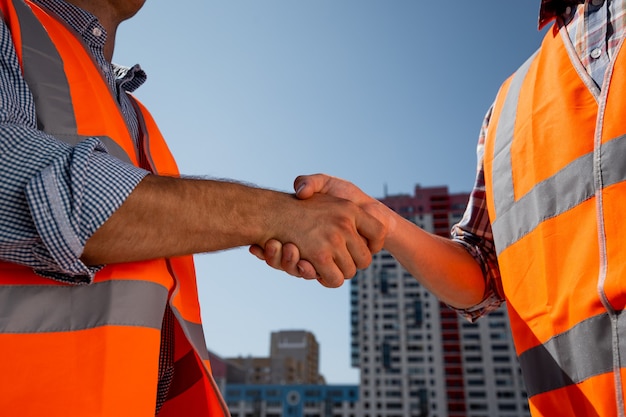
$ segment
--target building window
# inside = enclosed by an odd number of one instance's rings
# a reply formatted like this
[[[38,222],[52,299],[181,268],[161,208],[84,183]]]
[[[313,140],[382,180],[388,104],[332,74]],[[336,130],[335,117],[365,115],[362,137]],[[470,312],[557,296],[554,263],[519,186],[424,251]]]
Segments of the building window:
[[[484,386],[485,384],[484,380],[480,379],[468,379],[467,382],[468,386]]]
[[[508,399],[515,398],[515,393],[511,391],[498,391],[497,394],[497,398],[504,399]]]
[[[512,403],[514,404],[499,404],[498,407],[499,411],[514,411],[517,409],[516,404]]]

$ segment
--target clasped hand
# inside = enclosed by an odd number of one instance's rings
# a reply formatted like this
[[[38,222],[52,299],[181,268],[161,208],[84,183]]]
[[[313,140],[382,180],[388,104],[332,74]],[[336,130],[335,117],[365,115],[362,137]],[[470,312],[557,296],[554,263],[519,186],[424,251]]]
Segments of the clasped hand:
[[[293,182],[297,199],[307,200],[325,195],[352,201],[370,217],[367,222],[363,221],[358,230],[361,236],[360,243],[348,238],[344,239],[347,245],[345,249],[322,241],[312,242],[318,249],[313,257],[307,257],[302,246],[295,242],[269,239],[264,246],[254,245],[250,247],[250,252],[267,263],[270,267],[284,271],[293,276],[309,279],[316,279],[325,287],[340,287],[345,280],[353,277],[358,270],[368,267],[372,259],[371,255],[381,250],[387,233],[389,222],[384,205],[366,194],[349,182],[323,174],[300,176]],[[336,254],[324,249],[329,244]],[[334,214],[329,212],[328,216],[329,220]],[[350,259],[345,258],[347,250]],[[336,244],[343,240],[336,239]]]

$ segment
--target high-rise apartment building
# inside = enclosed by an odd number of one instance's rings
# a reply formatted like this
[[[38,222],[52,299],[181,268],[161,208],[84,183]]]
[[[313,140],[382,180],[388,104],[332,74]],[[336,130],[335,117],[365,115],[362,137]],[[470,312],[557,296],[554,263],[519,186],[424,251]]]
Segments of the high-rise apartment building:
[[[442,304],[410,275],[389,253],[383,251],[375,255],[369,268],[358,273],[351,283],[352,364],[360,369],[360,396],[357,415],[363,417],[524,417],[529,415],[526,397],[511,337],[506,310],[502,308],[474,323],[470,323]],[[461,218],[468,198],[468,194],[449,194],[447,187],[422,188],[416,185],[414,195],[385,196],[381,201],[403,216],[429,232],[448,237],[451,226]]]

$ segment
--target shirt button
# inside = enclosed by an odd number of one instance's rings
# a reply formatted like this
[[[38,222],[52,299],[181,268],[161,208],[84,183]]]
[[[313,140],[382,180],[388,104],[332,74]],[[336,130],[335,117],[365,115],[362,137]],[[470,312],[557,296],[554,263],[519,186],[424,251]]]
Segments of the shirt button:
[[[570,15],[572,10],[571,6],[567,6],[565,10],[565,14],[568,15]]]
[[[592,5],[597,6],[599,6],[603,4],[604,0],[593,0],[591,1]]]
[[[601,48],[594,48],[590,53],[591,58],[596,59],[597,59],[601,56],[602,52]]]
[[[94,27],[92,31],[92,33],[95,37],[99,37],[102,36],[103,32],[102,31],[99,27]]]

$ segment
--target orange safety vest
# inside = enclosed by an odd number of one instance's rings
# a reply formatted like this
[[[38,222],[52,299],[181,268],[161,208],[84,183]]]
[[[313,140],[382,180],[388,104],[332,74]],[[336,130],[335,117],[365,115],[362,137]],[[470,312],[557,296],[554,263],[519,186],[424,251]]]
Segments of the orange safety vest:
[[[198,416],[230,416],[212,377],[201,322],[193,262],[191,256],[107,266],[97,273],[91,285],[69,285],[38,276],[30,268],[4,262],[0,264],[0,416],[77,416],[146,417],[155,415],[162,320],[168,304],[174,315],[174,375],[167,400],[159,412],[159,417]],[[76,34],[51,14],[27,0],[0,0],[0,12],[11,32],[24,76],[34,95],[39,128],[73,145],[86,137],[100,137],[114,156],[162,175],[178,175],[177,167],[154,121],[144,107],[133,98],[140,121],[142,138],[140,148],[136,149],[118,105],[100,71]]]
[[[626,354],[626,318],[622,313],[626,304],[626,187],[626,52],[619,50],[600,90],[589,79],[571,47],[566,33],[554,30],[547,34],[539,51],[503,84],[495,103],[485,146],[485,178],[488,207],[514,339],[525,380],[532,416],[624,416],[624,378]]]

